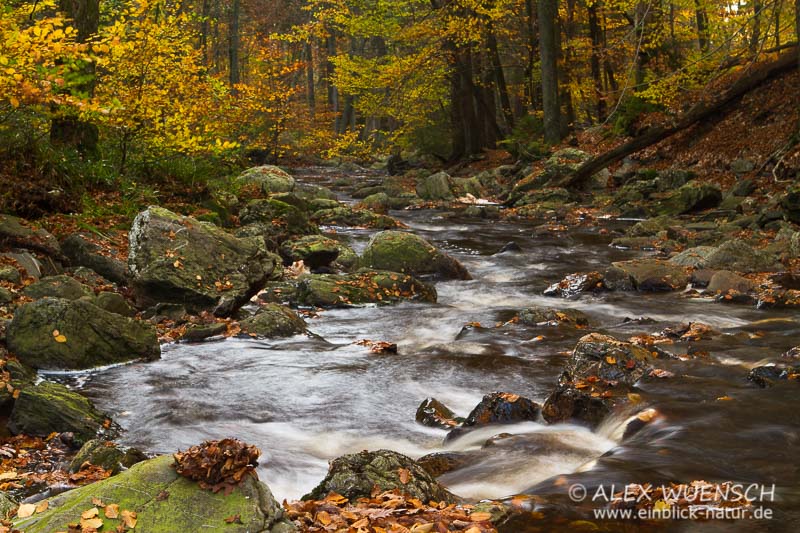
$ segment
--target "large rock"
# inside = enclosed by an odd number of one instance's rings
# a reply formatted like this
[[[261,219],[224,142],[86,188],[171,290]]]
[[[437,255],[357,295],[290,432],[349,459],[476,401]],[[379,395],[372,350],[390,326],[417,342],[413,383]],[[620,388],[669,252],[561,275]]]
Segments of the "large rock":
[[[96,507],[95,501],[100,499],[105,505],[118,504],[120,516],[124,510],[135,512],[137,521],[134,531],[157,533],[220,531],[235,533],[284,533],[296,530],[283,516],[283,511],[266,485],[249,475],[229,495],[224,491],[215,492],[201,489],[197,483],[177,474],[171,456],[163,456],[135,465],[129,470],[111,478],[83,487],[66,492],[49,499],[48,510],[16,523],[15,527],[30,533],[49,533],[55,531],[66,531],[69,523],[81,523],[81,513]],[[121,518],[108,519],[101,507],[98,517],[104,521],[101,531],[115,531],[122,526]]]
[[[432,274],[448,279],[471,279],[470,274],[457,260],[439,250],[429,242],[421,237],[410,233],[389,230],[379,233],[373,236],[363,253],[359,264],[366,267],[410,274],[414,276]]]
[[[745,273],[760,272],[767,272],[780,270],[782,266],[773,255],[767,252],[756,250],[742,240],[734,239],[725,242],[708,255],[701,267],[718,270],[728,270]]]
[[[72,234],[61,242],[61,248],[70,265],[77,267],[82,266],[91,269],[111,281],[120,285],[127,285],[128,281],[127,265],[121,260],[103,255],[99,246],[91,241],[88,236],[81,234]]]
[[[484,396],[482,400],[469,414],[461,426],[450,431],[447,436],[446,441],[455,439],[475,428],[493,425],[512,424],[527,421],[538,421],[542,409],[537,403],[519,395],[502,392],[495,392]]]
[[[261,225],[260,233],[268,242],[279,243],[292,236],[310,235],[318,233],[317,227],[309,221],[307,213],[299,207],[278,199],[271,199],[253,200],[244,207],[240,214],[240,220],[243,225]]]
[[[125,450],[121,448],[111,441],[100,439],[91,439],[84,444],[79,451],[70,462],[68,469],[72,473],[77,472],[88,465],[98,466],[114,474],[130,467],[137,463],[147,459],[143,453],[133,448]]]
[[[265,285],[276,266],[274,260],[267,251],[262,237],[237,238],[212,224],[181,216],[159,207],[150,207],[135,218],[130,233],[129,266],[137,299],[142,307],[164,302],[182,304],[191,312],[211,310],[219,316],[229,315],[245,303]]]
[[[261,306],[255,315],[240,322],[241,329],[244,333],[259,337],[269,338],[276,337],[286,337],[305,332],[306,328],[305,322],[295,312],[290,309],[275,303],[269,303]]]
[[[12,433],[43,437],[47,436],[54,432],[60,433],[69,432],[74,434],[75,442],[81,444],[95,437],[104,426],[107,418],[94,407],[90,400],[60,384],[49,382],[43,382],[35,386],[24,387],[15,403],[9,419],[8,428]]]
[[[302,260],[306,266],[312,269],[316,269],[328,266],[335,261],[344,250],[345,254],[342,255],[349,255],[345,249],[349,247],[337,240],[319,235],[312,235],[284,242],[280,248],[280,253],[284,260],[290,263]]]
[[[94,297],[94,293],[90,288],[71,277],[64,275],[58,275],[44,278],[26,287],[23,291],[23,295],[33,299],[39,299],[47,297],[61,298],[71,300],[76,300],[85,296]]]
[[[630,278],[634,289],[641,291],[671,291],[685,288],[690,279],[684,268],[666,261],[651,259],[614,262],[613,266],[625,272]]]
[[[294,296],[294,302],[300,305],[328,308],[344,307],[367,304],[389,304],[404,300],[416,300],[434,303],[438,298],[435,288],[408,275],[393,272],[381,271],[361,270],[355,273],[346,275],[309,275],[302,278]]]
[[[378,229],[387,229],[399,227],[398,221],[386,215],[378,214],[366,209],[356,209],[346,206],[327,209],[316,211],[311,218],[320,225],[329,226],[362,227]]]
[[[783,211],[785,218],[794,223],[800,223],[800,187],[793,186],[780,198],[780,205]]]
[[[729,271],[717,271],[711,278],[707,288],[709,292],[715,293],[719,292],[724,294],[732,292],[739,293],[747,293],[755,288],[752,281],[739,275]]]
[[[722,199],[722,194],[720,189],[715,185],[696,181],[692,181],[677,189],[666,198],[656,203],[653,210],[660,215],[678,215],[718,206]]]
[[[295,180],[291,175],[276,166],[267,165],[265,166],[253,167],[243,172],[236,180],[242,184],[256,184],[264,194],[289,192],[293,191],[295,187]]]
[[[670,258],[669,262],[675,265],[694,268],[704,268],[707,263],[709,256],[716,251],[716,248],[711,246],[699,246],[685,250]]]
[[[556,388],[548,397],[541,411],[546,421],[552,423],[576,420],[587,424],[595,428],[615,406],[627,401],[627,394],[637,381],[650,371],[655,360],[654,356],[648,349],[598,333],[592,333],[580,339],[567,363]]]
[[[369,497],[376,485],[381,491],[398,490],[425,503],[430,501],[445,502],[454,502],[456,498],[431,477],[427,471],[410,458],[395,452],[386,450],[380,450],[373,452],[364,451],[356,454],[342,456],[331,462],[327,476],[319,485],[302,499],[322,500],[333,491],[353,501],[359,498]]]
[[[61,251],[60,246],[56,238],[45,230],[35,228],[28,222],[22,219],[8,215],[0,214],[0,248],[6,247],[13,248],[20,248],[32,250],[46,254],[57,258],[61,258]]]
[[[154,327],[148,324],[105,311],[90,303],[82,300],[73,301],[62,299],[44,298],[18,308],[7,330],[7,345],[25,364],[40,369],[85,369],[139,359],[151,360],[160,358],[160,348]]]
[[[426,200],[453,200],[455,197],[452,190],[452,185],[450,176],[444,172],[439,172],[420,180],[416,187],[416,192],[419,197]]]

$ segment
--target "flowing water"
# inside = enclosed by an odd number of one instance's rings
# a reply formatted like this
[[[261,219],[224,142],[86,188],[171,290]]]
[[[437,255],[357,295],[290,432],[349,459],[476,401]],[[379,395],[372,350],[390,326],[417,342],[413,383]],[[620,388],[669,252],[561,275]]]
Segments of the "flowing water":
[[[307,322],[317,336],[275,340],[236,339],[166,346],[161,361],[117,367],[92,374],[85,381],[83,390],[124,427],[123,442],[151,452],[169,453],[207,439],[234,436],[259,446],[263,452],[259,474],[280,500],[301,497],[324,477],[330,458],[367,449],[389,448],[414,457],[441,450],[471,450],[474,462],[439,479],[455,493],[470,498],[500,498],[519,493],[546,495],[570,508],[563,483],[583,483],[591,490],[603,484],[687,482],[698,479],[776,484],[779,501],[772,504],[781,520],[746,524],[717,523],[685,524],[686,530],[780,530],[799,518],[800,399],[794,382],[762,391],[745,380],[749,367],[774,358],[799,342],[800,323],[793,313],[722,304],[670,294],[609,293],[565,301],[541,296],[543,288],[570,272],[600,269],[613,262],[642,254],[612,249],[598,228],[576,229],[565,235],[534,236],[532,224],[465,219],[436,210],[392,212],[412,230],[463,261],[475,280],[438,283],[439,303],[327,310]],[[691,361],[666,361],[663,366],[677,376],[641,385],[642,405],[656,408],[662,417],[623,442],[624,415],[610,420],[594,432],[578,426],[530,423],[482,429],[443,447],[444,432],[414,423],[415,409],[424,398],[434,396],[463,417],[487,392],[510,391],[543,403],[561,371],[567,352],[586,331],[505,324],[520,309],[534,305],[569,307],[585,311],[593,321],[592,329],[625,338],[634,334],[655,332],[681,322],[700,320],[723,334],[692,346],[711,354]],[[362,338],[398,343],[398,355],[377,355],[354,343]],[[359,251],[367,242],[370,231],[338,229]],[[483,444],[501,431],[519,436],[490,446]],[[521,253],[496,253],[509,240],[520,245]],[[689,346],[678,344],[665,348],[685,354]],[[652,319],[649,323],[625,320],[640,317]],[[518,523],[511,530],[524,530],[527,525]]]

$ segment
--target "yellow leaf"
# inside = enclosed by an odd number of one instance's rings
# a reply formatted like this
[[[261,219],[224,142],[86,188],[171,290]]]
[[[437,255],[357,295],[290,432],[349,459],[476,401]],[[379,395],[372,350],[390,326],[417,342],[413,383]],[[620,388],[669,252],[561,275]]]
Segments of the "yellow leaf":
[[[106,518],[113,519],[117,518],[119,515],[119,504],[110,504],[105,507],[104,511]]]
[[[332,520],[329,513],[325,511],[319,511],[316,517],[316,521],[320,522],[323,526],[325,526],[329,525],[332,521]]]
[[[612,365],[616,364],[616,359],[612,356],[608,356],[605,358],[606,362],[610,365]]]
[[[48,500],[43,500],[37,505],[36,506],[36,513],[40,513],[44,512],[48,509],[49,505],[49,504]]]
[[[96,507],[94,507],[90,509],[85,511],[81,514],[81,518],[84,519],[91,519],[98,516],[99,514],[99,509]]]
[[[12,107],[17,108],[19,107],[20,103],[18,99],[12,96],[12,97],[9,98],[9,101],[12,106]]]
[[[18,507],[17,513],[17,518],[26,518],[32,516],[36,510],[36,504],[23,504]]]
[[[137,522],[137,513],[132,511],[123,510],[121,514],[123,523],[130,529],[135,529]]]
[[[487,512],[478,512],[470,515],[470,519],[472,522],[476,522],[489,521],[491,518],[491,514]]]
[[[59,343],[66,343],[67,341],[67,340],[66,336],[63,335],[59,335],[55,337],[54,340]]]
[[[80,522],[81,529],[86,530],[92,530],[92,529],[96,530],[102,528],[103,524],[103,520],[100,518],[93,518],[89,519],[82,519]]]

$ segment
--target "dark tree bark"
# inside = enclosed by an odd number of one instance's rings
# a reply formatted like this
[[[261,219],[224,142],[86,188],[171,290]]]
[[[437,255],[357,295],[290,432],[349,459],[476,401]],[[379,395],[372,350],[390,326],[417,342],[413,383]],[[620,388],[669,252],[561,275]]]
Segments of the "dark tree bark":
[[[558,0],[539,0],[539,18],[542,79],[542,98],[544,118],[544,141],[549,144],[557,144],[561,139],[560,114],[558,83],[558,69],[557,60],[558,56],[557,31]]]
[[[314,115],[316,108],[315,77],[313,54],[313,48],[310,41],[304,44],[305,58],[307,63],[306,70],[307,103],[312,116]]]
[[[99,137],[98,127],[89,123],[80,121],[76,116],[67,115],[55,118],[51,121],[50,138],[52,143],[75,148],[84,154],[96,154]],[[98,32],[99,20],[99,0],[59,0],[58,9],[70,18],[77,32],[77,41],[84,42]],[[95,68],[93,63],[88,63],[84,68],[88,80],[82,84],[71,89],[86,96],[92,96],[94,92],[95,82],[94,78]]]
[[[536,15],[534,8],[534,0],[525,0],[527,41],[528,55],[524,73],[524,78],[526,82],[525,91],[530,107],[534,110],[540,109],[541,99],[541,84],[534,83],[533,73],[538,53],[538,31]]]
[[[504,73],[498,47],[498,43],[491,24],[489,24],[487,40],[487,44],[492,65],[493,76],[499,96],[504,118],[506,123],[507,131],[510,132],[514,127],[514,118]]]
[[[799,44],[800,42],[800,0],[795,0],[795,21],[796,39]],[[798,64],[800,64],[800,46],[798,46]]]
[[[701,0],[695,0],[696,20],[699,47],[702,52],[707,52],[709,48],[709,39],[708,16],[704,6],[701,4]]]
[[[603,83],[600,62],[600,56],[602,45],[602,38],[597,9],[598,7],[597,3],[593,2],[588,8],[588,20],[590,36],[592,47],[590,62],[591,72],[594,84],[597,116],[597,121],[601,122],[605,119],[606,113],[606,103],[603,94]]]
[[[793,68],[798,68],[798,51],[792,51],[771,62],[756,68],[736,82],[717,99],[709,103],[699,103],[684,115],[676,118],[673,122],[650,127],[627,143],[589,160],[579,167],[575,173],[558,185],[563,186],[579,186],[597,172],[629,155],[659,142],[702,121],[724,112],[727,106],[768,80]]]
[[[240,0],[232,0],[230,16],[229,31],[229,82],[232,89],[235,93],[235,87],[240,81]]]
[[[210,6],[209,4],[210,0],[203,0],[201,18],[202,18],[201,23],[200,42],[199,46],[202,53],[203,64],[208,65],[208,38],[210,27]]]
[[[763,7],[760,0],[754,0],[753,5],[753,27],[749,47],[751,53],[755,53],[758,50],[761,38],[761,16]]]

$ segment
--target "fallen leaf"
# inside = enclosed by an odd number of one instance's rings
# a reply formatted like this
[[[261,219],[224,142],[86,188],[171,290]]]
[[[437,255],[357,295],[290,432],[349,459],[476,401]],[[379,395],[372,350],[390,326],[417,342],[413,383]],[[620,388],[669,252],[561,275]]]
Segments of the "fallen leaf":
[[[96,507],[94,507],[90,509],[85,511],[81,514],[81,518],[84,519],[90,519],[98,516],[99,514],[99,509]]]
[[[225,518],[224,521],[229,524],[243,524],[240,514],[235,514],[235,515]]]
[[[410,471],[407,469],[403,468],[399,468],[398,471],[399,478],[402,484],[407,484],[409,480],[410,476]]]
[[[137,513],[132,511],[123,510],[121,514],[124,525],[131,529],[135,529],[137,522]]]
[[[54,337],[55,341],[59,343],[66,343],[67,341],[67,340],[66,336],[60,334]]]
[[[332,521],[332,520],[329,513],[325,511],[319,511],[316,516],[316,520],[323,524],[325,526],[329,525]]]
[[[17,511],[17,518],[26,518],[32,516],[36,510],[36,504],[21,504]]]
[[[96,497],[93,497],[92,500],[91,499],[93,505],[99,507],[105,507],[105,505],[102,501],[102,500]]]
[[[113,519],[118,518],[119,514],[119,504],[110,504],[105,507],[104,511],[106,518]]]
[[[42,500],[37,506],[36,504],[36,508],[35,512],[38,513],[42,513],[44,512],[48,509],[49,505],[49,501],[47,500]]]
[[[103,520],[100,518],[91,518],[89,519],[81,519],[80,525],[82,530],[93,530],[91,529],[97,530],[103,527]]]

